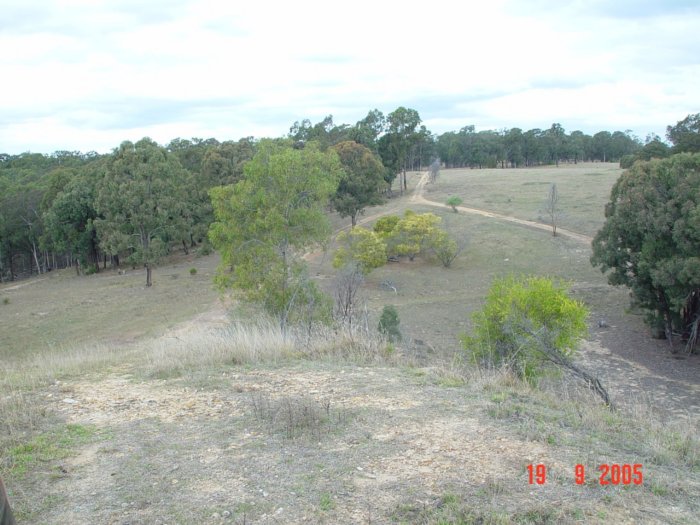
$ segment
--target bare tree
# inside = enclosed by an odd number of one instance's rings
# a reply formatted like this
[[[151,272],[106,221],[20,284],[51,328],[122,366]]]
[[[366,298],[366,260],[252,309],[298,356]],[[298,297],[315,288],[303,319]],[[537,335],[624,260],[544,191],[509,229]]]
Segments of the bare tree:
[[[559,195],[556,183],[552,183],[549,190],[544,206],[544,210],[550,218],[550,223],[552,227],[553,236],[556,236],[556,232],[557,226],[562,214],[559,202]]]
[[[439,175],[440,167],[440,161],[437,157],[431,164],[429,168],[429,175],[430,181],[431,183],[435,183]]]
[[[351,328],[359,303],[359,298],[358,294],[360,287],[364,281],[364,275],[360,268],[355,264],[348,264],[339,271],[334,280],[334,289],[333,294],[335,302],[335,317],[350,328]]]

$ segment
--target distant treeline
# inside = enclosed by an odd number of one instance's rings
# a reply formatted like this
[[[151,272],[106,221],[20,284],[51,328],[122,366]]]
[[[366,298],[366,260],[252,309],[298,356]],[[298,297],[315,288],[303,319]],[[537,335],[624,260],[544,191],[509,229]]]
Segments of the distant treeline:
[[[109,154],[58,151],[50,155],[27,153],[16,155],[0,154],[0,281],[12,280],[58,268],[75,267],[78,272],[94,272],[129,261],[131,237],[148,235],[146,247],[161,245],[166,249],[206,249],[206,231],[214,218],[208,193],[212,187],[236,183],[243,175],[243,165],[255,155],[258,140],[250,137],[235,141],[220,142],[215,139],[176,139],[162,147],[147,139],[136,144],[124,143]],[[579,131],[568,133],[556,122],[548,129],[523,131],[517,128],[476,132],[474,126],[467,126],[458,131],[434,135],[424,126],[416,110],[401,107],[386,115],[375,109],[354,125],[334,125],[331,115],[314,125],[308,120],[293,123],[286,138],[273,139],[293,148],[302,148],[310,141],[317,142],[322,150],[344,141],[354,141],[369,148],[384,165],[387,193],[398,175],[400,191],[405,189],[405,171],[425,169],[438,158],[444,167],[507,168],[581,161],[630,162],[637,158],[661,157],[669,155],[672,149],[657,136],[647,137],[646,144],[626,131],[601,131],[591,136]],[[170,174],[179,192],[157,200],[158,184],[148,187],[149,197],[155,198],[152,213],[167,214],[167,226],[146,233],[133,226],[130,208],[143,204],[129,200],[129,186],[109,184],[111,180],[137,170],[140,161]],[[694,144],[700,120],[697,114],[669,127],[668,138],[674,144]],[[131,224],[130,228],[115,229],[120,217]]]

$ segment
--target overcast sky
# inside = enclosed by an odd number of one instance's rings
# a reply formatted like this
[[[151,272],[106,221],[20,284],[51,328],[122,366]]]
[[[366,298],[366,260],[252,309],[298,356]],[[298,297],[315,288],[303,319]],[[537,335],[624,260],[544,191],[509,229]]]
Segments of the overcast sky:
[[[545,128],[558,121],[568,132],[579,129],[587,133],[630,129],[643,139],[651,131],[663,136],[666,126],[700,110],[700,0],[616,0],[610,1],[510,0],[398,2],[355,0],[351,2],[307,1],[109,0],[0,0],[0,153],[51,152],[59,149],[107,152],[123,141],[148,136],[164,144],[177,137],[214,137],[220,140],[285,135],[294,121],[309,118],[313,123],[332,113],[335,124],[353,124],[375,107],[387,113],[402,105],[416,109],[431,132],[440,133],[472,124],[478,129]]]

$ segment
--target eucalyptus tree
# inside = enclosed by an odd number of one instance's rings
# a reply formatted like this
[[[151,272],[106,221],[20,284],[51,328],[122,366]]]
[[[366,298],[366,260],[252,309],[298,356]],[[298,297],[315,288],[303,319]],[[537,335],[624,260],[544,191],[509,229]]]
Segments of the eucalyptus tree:
[[[175,156],[149,138],[145,138],[135,143],[125,141],[116,149],[108,162],[105,175],[98,185],[95,206],[100,217],[94,221],[102,249],[107,253],[115,255],[123,251],[129,251],[127,262],[144,266],[146,270],[146,286],[152,286],[152,268],[168,250],[170,241],[179,238],[187,215],[185,207],[190,193],[187,173]]]

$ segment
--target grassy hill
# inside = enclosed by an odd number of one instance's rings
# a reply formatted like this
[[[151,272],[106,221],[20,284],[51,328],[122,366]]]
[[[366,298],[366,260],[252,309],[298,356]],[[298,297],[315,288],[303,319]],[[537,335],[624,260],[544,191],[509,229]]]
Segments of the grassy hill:
[[[366,212],[368,225],[380,214],[431,211],[443,217],[445,227],[467,247],[449,270],[424,259],[390,264],[371,273],[363,288],[372,334],[361,330],[351,337],[325,328],[285,335],[250,307],[220,298],[211,283],[217,256],[177,258],[155,270],[153,289],[144,288],[142,271],[110,272],[79,278],[62,271],[0,287],[0,475],[6,481],[18,519],[27,523],[694,523],[700,509],[700,446],[698,439],[696,361],[664,363],[647,370],[623,352],[627,348],[664,356],[664,347],[649,339],[638,316],[628,313],[626,292],[608,287],[603,276],[588,265],[589,248],[580,242],[488,218],[412,203],[407,195]],[[571,280],[573,292],[593,310],[590,335],[581,352],[585,363],[602,376],[622,407],[617,413],[608,412],[588,391],[566,378],[551,378],[537,391],[502,372],[476,370],[460,360],[458,335],[469,328],[470,313],[478,308],[493,276],[511,272],[551,275]],[[618,171],[606,164],[553,170],[447,170],[424,194],[439,203],[458,193],[466,205],[537,221],[537,199],[545,200],[548,181],[556,181],[564,200],[571,198],[565,227],[591,235],[602,221],[602,207]],[[385,304],[397,305],[405,341],[395,351],[373,335],[378,313]],[[598,465],[642,465],[643,484],[601,485]],[[329,288],[334,274],[329,255],[316,254],[310,260],[312,275]],[[688,400],[675,395],[644,400],[629,393],[651,389],[653,376],[668,392],[685,391]],[[546,484],[529,484],[528,465],[545,464]],[[575,466],[585,465],[585,483],[575,484]],[[663,410],[676,401],[687,417]],[[604,316],[612,328],[602,331],[595,326]],[[391,280],[396,292],[380,283]],[[333,218],[338,229],[348,222]]]

